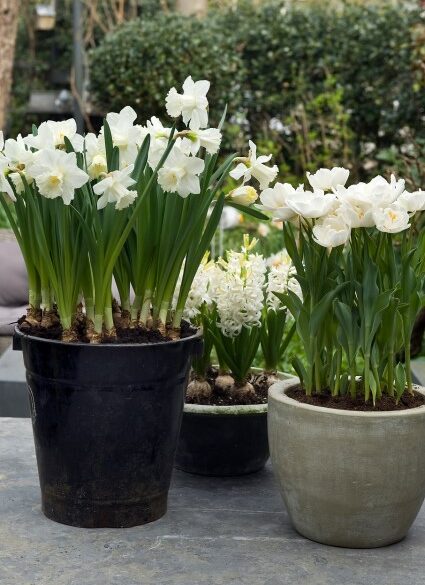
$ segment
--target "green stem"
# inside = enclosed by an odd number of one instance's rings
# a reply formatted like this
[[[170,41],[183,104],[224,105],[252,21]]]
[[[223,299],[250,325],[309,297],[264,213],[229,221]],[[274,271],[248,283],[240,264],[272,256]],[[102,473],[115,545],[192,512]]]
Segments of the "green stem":
[[[387,376],[387,389],[389,396],[394,396],[394,352],[393,348],[392,348],[388,355]]]
[[[368,401],[370,397],[370,381],[369,383],[370,375],[370,356],[369,354],[365,354],[364,377],[364,386],[365,398],[365,402],[369,402]]]
[[[134,301],[131,307],[131,320],[133,321],[137,321],[139,316],[139,311],[141,310],[142,302],[142,296],[140,295],[135,295]]]

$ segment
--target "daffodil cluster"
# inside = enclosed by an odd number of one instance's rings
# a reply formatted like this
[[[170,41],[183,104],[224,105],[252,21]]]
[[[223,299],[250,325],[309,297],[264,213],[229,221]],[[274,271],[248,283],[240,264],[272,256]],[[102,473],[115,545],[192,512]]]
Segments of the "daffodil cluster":
[[[210,84],[205,80],[195,81],[189,76],[183,84],[182,93],[172,87],[165,100],[167,114],[175,120],[168,127],[155,115],[143,125],[137,123],[137,114],[130,106],[107,114],[99,133],[78,134],[74,119],[44,122],[29,135],[5,140],[0,133],[0,200],[20,244],[29,275],[30,307],[28,318],[32,325],[48,326],[59,319],[66,340],[76,340],[75,321],[85,314],[89,341],[99,341],[103,335],[115,337],[115,326],[159,328],[163,333],[178,336],[185,304],[198,268],[216,230],[226,198],[222,187],[237,162],[234,155],[219,161],[221,129],[208,126],[209,103],[207,97]],[[228,196],[228,203],[251,213],[249,206],[258,198],[254,188],[255,197]],[[118,286],[119,303],[112,303],[112,277]],[[263,162],[260,156],[251,175],[260,177]],[[179,293],[173,312],[172,302],[180,276]],[[176,128],[180,116],[185,127]]]

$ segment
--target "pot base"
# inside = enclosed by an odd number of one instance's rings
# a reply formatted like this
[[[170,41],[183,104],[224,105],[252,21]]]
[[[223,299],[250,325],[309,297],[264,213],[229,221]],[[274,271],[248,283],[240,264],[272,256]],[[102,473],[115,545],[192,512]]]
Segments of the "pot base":
[[[83,502],[77,498],[72,502],[50,495],[44,495],[42,499],[42,510],[45,516],[51,520],[66,525],[84,528],[125,528],[143,525],[157,520],[164,516],[167,510],[167,491],[143,501],[113,502]]]

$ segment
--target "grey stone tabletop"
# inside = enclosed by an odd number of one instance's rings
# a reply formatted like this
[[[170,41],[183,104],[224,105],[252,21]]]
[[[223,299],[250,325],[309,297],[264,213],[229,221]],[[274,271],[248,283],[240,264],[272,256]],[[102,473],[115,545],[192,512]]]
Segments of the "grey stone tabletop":
[[[124,530],[110,529],[88,530],[64,526],[46,519],[41,512],[35,457],[30,419],[0,418],[0,585],[305,585],[422,585],[425,581],[425,507],[407,538],[399,544],[381,549],[367,550],[341,549],[319,545],[301,537],[291,528],[269,464],[263,472],[240,478],[207,478],[175,472],[166,516],[153,524]]]

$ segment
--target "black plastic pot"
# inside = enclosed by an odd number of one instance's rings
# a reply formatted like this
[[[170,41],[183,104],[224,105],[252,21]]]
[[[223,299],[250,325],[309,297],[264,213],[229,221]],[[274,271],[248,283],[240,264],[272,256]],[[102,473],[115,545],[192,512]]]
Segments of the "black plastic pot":
[[[211,476],[223,476],[242,475],[256,472],[263,468],[269,457],[269,449],[267,433],[267,405],[243,406],[204,406],[191,404],[185,406],[179,442],[176,457],[176,467],[186,472]]]
[[[133,344],[91,345],[66,343],[27,336],[16,330],[15,348],[22,349],[26,368],[32,420],[42,497],[42,510],[48,518],[64,524],[83,527],[128,527],[151,522],[163,516],[167,508],[167,498],[181,422],[185,391],[192,357],[202,350],[201,334],[175,341],[148,345]]]

